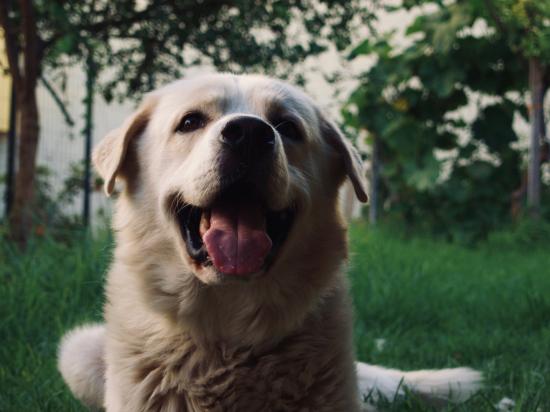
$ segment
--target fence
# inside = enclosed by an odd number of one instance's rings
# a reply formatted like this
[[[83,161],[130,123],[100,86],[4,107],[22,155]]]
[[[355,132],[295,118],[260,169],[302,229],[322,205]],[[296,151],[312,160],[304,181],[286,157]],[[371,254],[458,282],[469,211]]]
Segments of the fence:
[[[96,91],[91,114],[91,129],[88,134],[85,129],[86,107],[86,76],[82,67],[73,67],[57,73],[49,79],[46,73],[38,88],[37,93],[40,123],[40,136],[37,159],[38,171],[38,183],[41,189],[48,198],[57,204],[63,214],[69,216],[79,216],[86,223],[86,198],[89,199],[88,207],[92,225],[100,212],[105,211],[109,214],[110,204],[93,177],[87,183],[84,175],[87,145],[92,146],[110,130],[120,125],[124,118],[132,111],[132,104],[108,104]],[[7,215],[14,183],[13,174],[17,167],[16,159],[18,127],[15,127],[15,109],[11,97],[18,91],[3,86],[0,92],[0,107],[8,106],[10,110],[3,110],[0,125],[8,125],[7,130],[0,130],[0,193],[2,200],[0,207],[0,218]],[[5,119],[7,112],[11,113],[10,119]],[[86,133],[90,137],[87,143],[85,138]],[[11,131],[13,140],[9,139]]]

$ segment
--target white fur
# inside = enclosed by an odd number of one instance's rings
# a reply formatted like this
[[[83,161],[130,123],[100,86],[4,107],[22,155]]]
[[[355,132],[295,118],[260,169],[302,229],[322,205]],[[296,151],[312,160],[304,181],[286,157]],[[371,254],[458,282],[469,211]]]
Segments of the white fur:
[[[423,370],[406,372],[394,369],[388,369],[383,367],[370,365],[361,362],[357,362],[358,383],[361,396],[375,400],[381,396],[387,399],[391,400],[398,396],[405,394],[405,388],[429,402],[436,404],[444,404],[450,402],[457,403],[465,401],[481,388],[483,379],[481,373],[466,367],[436,370]]]
[[[98,407],[103,405],[105,373],[104,351],[105,343],[105,329],[104,325],[86,325],[75,329],[65,335],[60,345],[58,355],[58,368],[64,379],[75,396],[88,406],[94,406]]]
[[[390,400],[405,393],[405,388],[431,403],[439,404],[464,402],[481,388],[483,379],[481,373],[469,368],[458,368],[435,370],[425,370],[406,372],[357,362],[358,387],[361,395],[371,401],[376,401],[381,396]],[[101,325],[90,325],[77,328],[65,336],[60,346],[58,367],[65,380],[77,398],[89,406],[101,406],[103,402],[105,371],[103,355],[104,349],[105,328]],[[366,410],[376,410],[370,408]]]

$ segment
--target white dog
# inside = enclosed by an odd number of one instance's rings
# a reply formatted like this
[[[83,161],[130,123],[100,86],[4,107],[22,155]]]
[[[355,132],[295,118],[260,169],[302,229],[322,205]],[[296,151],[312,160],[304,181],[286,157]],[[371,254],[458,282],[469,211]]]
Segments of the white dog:
[[[374,390],[391,397],[404,385],[431,400],[463,400],[477,389],[481,375],[467,368],[407,373],[354,363],[350,307],[343,267],[347,256],[346,231],[338,208],[337,193],[346,176],[350,178],[359,201],[368,200],[358,154],[309,97],[287,84],[263,77],[219,74],[178,81],[148,95],[137,111],[120,128],[110,133],[94,151],[94,164],[104,180],[107,195],[113,191],[116,177],[126,182],[118,201],[114,218],[116,247],[106,286],[105,324],[75,329],[64,338],[60,348],[59,369],[75,396],[90,405],[103,406],[109,411],[358,411],[361,407],[359,388],[364,392]]]

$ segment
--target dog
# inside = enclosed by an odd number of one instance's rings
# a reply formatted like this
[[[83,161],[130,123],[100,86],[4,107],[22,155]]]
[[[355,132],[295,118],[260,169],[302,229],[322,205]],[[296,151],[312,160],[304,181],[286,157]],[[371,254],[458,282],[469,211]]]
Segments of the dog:
[[[336,126],[306,94],[284,82],[256,75],[214,74],[179,80],[147,95],[137,111],[119,128],[108,134],[93,151],[93,163],[104,181],[107,196],[114,191],[116,178],[124,182],[113,217],[116,245],[106,284],[105,324],[80,327],[65,335],[59,349],[58,368],[73,394],[86,404],[112,411],[359,411],[362,407],[360,391],[392,396],[406,386],[430,399],[463,400],[477,389],[481,375],[467,368],[439,371],[403,372],[355,363],[352,341],[352,316],[344,271],[347,258],[346,228],[338,206],[338,190],[348,177],[360,202],[368,201],[360,156]]]

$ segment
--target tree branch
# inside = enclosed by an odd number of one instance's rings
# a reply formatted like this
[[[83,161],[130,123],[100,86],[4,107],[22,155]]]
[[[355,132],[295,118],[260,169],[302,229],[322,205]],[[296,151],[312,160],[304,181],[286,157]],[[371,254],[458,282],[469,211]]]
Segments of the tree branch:
[[[0,3],[0,25],[3,29],[4,33],[5,44],[8,61],[9,70],[15,84],[19,85],[22,81],[18,59],[17,37],[14,33],[12,25],[10,20],[7,6],[7,2],[2,0]]]
[[[490,16],[494,22],[501,34],[506,34],[508,30],[507,29],[505,24],[500,17],[498,13],[498,11],[492,0],[484,0],[484,2],[488,10]]]
[[[128,27],[133,24],[141,22],[147,20],[151,11],[153,10],[154,2],[148,7],[141,11],[134,14],[130,17],[126,18],[120,18],[111,20],[107,19],[96,23],[79,25],[76,26],[76,30],[80,30],[85,31],[92,33],[108,28],[113,27]]]
[[[61,112],[67,124],[72,127],[75,124],[64,103],[51,84],[47,80],[44,76],[40,76],[40,79],[45,87],[48,91],[57,105]]]

